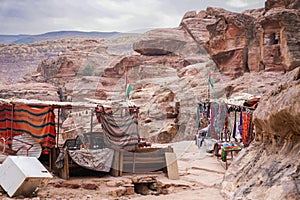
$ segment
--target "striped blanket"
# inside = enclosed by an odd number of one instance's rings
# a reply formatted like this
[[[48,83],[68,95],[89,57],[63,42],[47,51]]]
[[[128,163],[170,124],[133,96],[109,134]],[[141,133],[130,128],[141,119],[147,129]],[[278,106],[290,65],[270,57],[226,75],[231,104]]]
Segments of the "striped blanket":
[[[105,134],[104,140],[107,145],[111,148],[116,149],[121,149],[129,151],[133,151],[137,148],[139,140],[138,127],[137,121],[135,117],[135,115],[132,115],[128,114],[122,117],[117,116],[109,113],[101,113],[96,116],[99,118],[98,121],[101,122],[104,134]]]
[[[55,139],[56,135],[55,128],[55,116],[53,110],[49,105],[49,107],[37,108],[30,107],[26,105],[16,105],[15,104],[13,108],[12,105],[2,104],[0,107],[0,137],[6,138],[11,138],[18,135],[25,133],[29,134],[35,140],[40,143],[43,148],[43,153],[49,153],[49,150],[55,146]]]

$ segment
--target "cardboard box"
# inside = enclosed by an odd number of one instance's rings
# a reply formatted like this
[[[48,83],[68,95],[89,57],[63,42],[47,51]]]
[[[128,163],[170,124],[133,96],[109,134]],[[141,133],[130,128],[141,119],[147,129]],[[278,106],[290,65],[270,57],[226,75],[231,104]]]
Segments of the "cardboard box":
[[[0,171],[0,183],[1,187],[5,190],[10,197],[15,196],[21,195],[26,196],[30,196],[40,187],[47,184],[53,177],[47,170],[40,162],[37,158],[33,157],[17,156],[8,156],[4,161],[1,166]]]

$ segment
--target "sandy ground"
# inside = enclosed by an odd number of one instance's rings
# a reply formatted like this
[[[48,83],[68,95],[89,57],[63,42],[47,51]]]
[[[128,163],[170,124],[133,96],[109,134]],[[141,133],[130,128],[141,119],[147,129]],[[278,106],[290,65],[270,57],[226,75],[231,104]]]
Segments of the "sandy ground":
[[[134,199],[138,200],[167,199],[183,199],[190,200],[195,199],[199,200],[204,199],[224,199],[220,194],[221,184],[225,171],[224,163],[210,154],[206,154],[203,150],[197,148],[193,141],[185,141],[183,142],[171,144],[177,156],[178,169],[180,178],[179,180],[171,180],[166,177],[166,174],[162,173],[132,175],[126,174],[121,177],[112,177],[108,175],[101,176],[73,177],[69,180],[65,181],[56,177],[45,187],[39,190],[36,197],[26,199],[35,199],[33,200],[50,199],[60,200],[69,199],[93,200],[108,199]],[[131,183],[132,178],[148,177],[149,176],[154,177],[162,185],[167,186],[167,194],[153,195],[130,194],[116,195],[117,192],[113,192],[120,190],[120,185],[128,183]],[[85,189],[82,187],[75,189],[69,188],[68,184],[82,185],[91,184],[98,187],[95,189]],[[25,198],[8,198],[4,192],[0,193],[0,199],[23,199]],[[62,187],[53,187],[58,182],[62,182],[69,183]]]

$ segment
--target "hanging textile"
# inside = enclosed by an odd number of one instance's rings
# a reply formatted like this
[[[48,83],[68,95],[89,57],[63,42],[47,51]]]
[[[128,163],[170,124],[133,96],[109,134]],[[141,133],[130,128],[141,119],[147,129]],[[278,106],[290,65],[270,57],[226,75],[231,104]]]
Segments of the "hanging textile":
[[[243,136],[243,113],[241,109],[240,114],[240,116],[238,129],[241,136]]]
[[[251,112],[247,110],[246,112],[242,112],[243,124],[243,128],[242,141],[244,145],[244,147],[248,147],[251,142],[254,138],[253,133],[252,114]]]
[[[137,115],[136,113],[131,111],[123,116],[118,116],[114,115],[111,113],[104,112],[104,108],[98,107],[96,110],[98,120],[102,125],[103,131],[106,137],[104,138],[105,142],[110,148],[117,149],[121,149],[129,151],[133,151],[137,148],[139,140],[138,126],[137,119]]]
[[[225,137],[225,141],[230,141],[230,137],[231,137],[229,125],[230,121],[229,123],[230,119],[230,113],[228,112],[225,119],[224,129]]]
[[[201,113],[202,104],[198,104],[196,116],[196,127],[199,128],[200,127],[200,123]]]
[[[236,138],[236,133],[237,129],[236,125],[237,117],[237,112],[238,111],[234,110],[234,117],[233,130],[232,136],[235,140]]]
[[[8,138],[12,139],[12,137],[26,133],[30,135],[34,139],[42,145],[43,149],[43,153],[49,153],[50,149],[54,147],[56,142],[55,141],[56,134],[55,129],[55,116],[53,110],[51,106],[40,108],[36,108],[25,105],[14,105],[2,104],[0,107],[0,137],[8,139]]]
[[[196,123],[196,127],[201,129],[202,128],[206,127],[207,126],[209,122],[208,122],[207,105],[206,103],[199,103],[197,109]]]
[[[241,123],[242,125],[242,118],[241,107],[237,106],[232,106],[229,108],[229,112],[234,113],[230,115],[231,117],[230,123],[231,125],[231,132],[230,130],[233,139],[237,142],[240,142],[241,136],[240,132],[241,132],[243,128],[242,127],[240,124]],[[240,118],[237,117],[240,116]]]
[[[0,107],[0,137],[7,139],[11,139],[14,135],[12,135],[13,133],[11,131],[12,127],[11,117],[12,119],[12,107],[10,105],[2,104]],[[14,134],[16,135],[18,134]]]
[[[226,104],[224,103],[220,103],[218,112],[218,117],[216,125],[217,129],[216,127],[216,132],[219,138],[222,140],[224,139],[224,134],[223,136],[224,130],[224,129],[227,113],[228,115],[228,110]]]
[[[238,142],[238,138],[240,138],[239,126],[239,122],[237,116],[239,111],[240,113],[241,109],[241,108],[237,106],[232,106],[230,109],[232,113],[233,111],[233,118],[232,127],[231,131],[233,139],[237,142]]]
[[[210,127],[208,135],[214,139],[219,139],[219,135],[216,133],[216,129],[218,121],[218,116],[219,104],[215,102],[214,102],[212,103],[211,104],[211,112],[210,117],[211,115],[210,122]]]

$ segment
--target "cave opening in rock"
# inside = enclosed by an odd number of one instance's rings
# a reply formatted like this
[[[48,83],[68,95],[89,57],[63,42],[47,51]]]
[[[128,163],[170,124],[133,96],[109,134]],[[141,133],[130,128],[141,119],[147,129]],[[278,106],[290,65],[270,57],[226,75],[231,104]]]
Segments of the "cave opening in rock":
[[[279,33],[273,32],[275,33],[271,33],[269,37],[269,43],[270,45],[279,44],[280,38]]]

